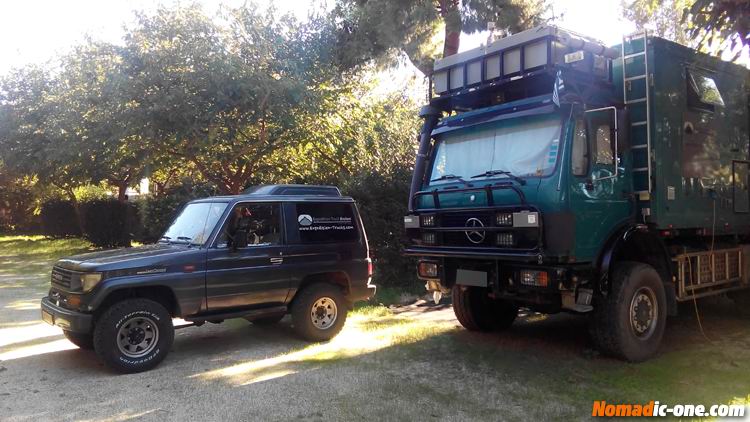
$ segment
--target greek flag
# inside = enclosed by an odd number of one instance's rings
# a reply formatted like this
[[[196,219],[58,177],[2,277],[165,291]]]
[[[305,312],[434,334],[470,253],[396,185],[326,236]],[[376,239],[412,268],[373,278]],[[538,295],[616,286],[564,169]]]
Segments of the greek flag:
[[[554,84],[553,89],[552,101],[556,106],[560,107],[560,95],[564,92],[565,86],[561,76],[561,72],[562,71],[558,70]]]

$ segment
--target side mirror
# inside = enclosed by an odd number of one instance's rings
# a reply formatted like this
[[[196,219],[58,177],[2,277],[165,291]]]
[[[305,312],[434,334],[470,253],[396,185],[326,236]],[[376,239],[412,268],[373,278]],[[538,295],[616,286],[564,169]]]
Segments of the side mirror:
[[[234,238],[232,244],[234,250],[247,247],[248,246],[247,237],[247,231],[243,229],[238,229],[234,234]]]

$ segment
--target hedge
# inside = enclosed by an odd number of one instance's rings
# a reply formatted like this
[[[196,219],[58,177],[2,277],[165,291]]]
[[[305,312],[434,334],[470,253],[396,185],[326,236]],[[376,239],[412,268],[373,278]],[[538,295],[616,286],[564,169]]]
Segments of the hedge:
[[[43,233],[48,236],[54,237],[81,236],[81,230],[75,206],[71,201],[58,199],[55,199],[43,202],[40,215]]]

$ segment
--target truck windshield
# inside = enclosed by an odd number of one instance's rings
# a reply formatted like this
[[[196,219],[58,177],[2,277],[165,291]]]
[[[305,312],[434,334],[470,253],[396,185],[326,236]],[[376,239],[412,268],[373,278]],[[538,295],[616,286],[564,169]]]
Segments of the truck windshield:
[[[559,150],[559,140],[561,132],[561,118],[553,113],[505,120],[494,124],[460,130],[447,133],[439,137],[431,175],[432,185],[454,182],[453,179],[436,180],[445,175],[454,175],[466,178],[487,173],[485,177],[509,177],[493,170],[499,170],[517,177],[542,176],[550,174],[554,168]]]
[[[220,218],[227,206],[226,202],[207,202],[205,203],[193,203],[187,205],[172,223],[165,233],[161,240],[162,242],[192,244],[199,245],[205,242]]]

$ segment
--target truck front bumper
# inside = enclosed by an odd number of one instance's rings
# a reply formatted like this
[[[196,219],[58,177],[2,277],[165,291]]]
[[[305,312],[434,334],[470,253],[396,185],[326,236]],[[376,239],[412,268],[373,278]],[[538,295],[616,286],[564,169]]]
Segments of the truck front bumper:
[[[57,326],[67,331],[82,333],[90,333],[93,325],[93,315],[87,314],[67,309],[57,305],[48,297],[44,297],[41,302],[41,312],[42,320],[52,325]]]

